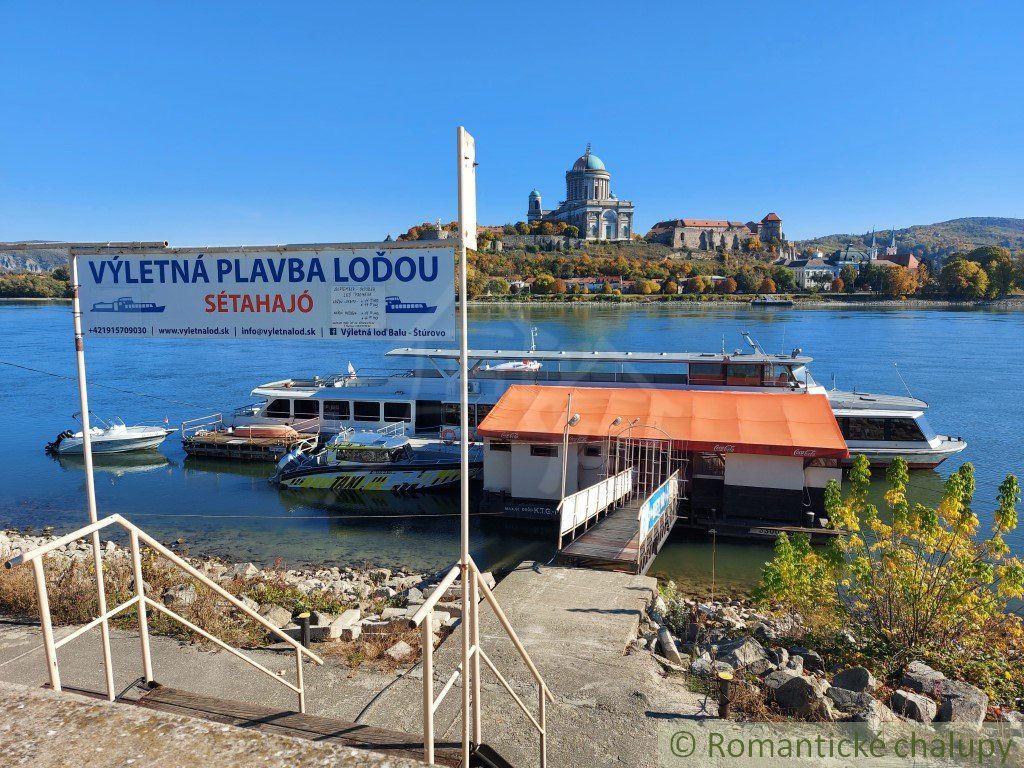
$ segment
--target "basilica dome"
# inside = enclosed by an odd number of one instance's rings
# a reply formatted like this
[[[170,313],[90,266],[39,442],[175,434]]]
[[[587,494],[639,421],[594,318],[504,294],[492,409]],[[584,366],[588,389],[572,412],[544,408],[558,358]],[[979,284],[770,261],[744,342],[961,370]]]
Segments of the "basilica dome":
[[[606,170],[605,164],[599,157],[589,152],[589,149],[585,154],[576,160],[572,168],[573,171],[594,170]]]

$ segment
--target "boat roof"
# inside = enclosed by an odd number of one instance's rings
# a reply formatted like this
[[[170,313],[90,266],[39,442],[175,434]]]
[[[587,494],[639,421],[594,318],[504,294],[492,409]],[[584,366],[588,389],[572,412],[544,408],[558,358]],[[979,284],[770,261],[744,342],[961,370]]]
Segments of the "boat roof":
[[[828,398],[834,409],[839,410],[924,411],[929,407],[926,402],[915,398],[893,395],[832,390],[827,392]]]
[[[738,362],[783,363],[789,365],[799,365],[811,363],[813,358],[802,355],[798,349],[790,354],[773,355],[750,351],[742,351],[731,353],[657,352],[573,351],[472,349],[468,351],[470,359],[481,360],[529,359],[539,361],[583,361],[619,363],[683,363]],[[458,349],[446,348],[425,349],[421,348],[403,347],[386,352],[386,356],[427,358],[443,360],[457,360],[460,354]]]
[[[375,432],[363,431],[350,434],[340,433],[330,440],[331,447],[343,447],[352,446],[364,448],[387,450],[399,448],[408,443],[410,439],[403,435],[386,435]]]

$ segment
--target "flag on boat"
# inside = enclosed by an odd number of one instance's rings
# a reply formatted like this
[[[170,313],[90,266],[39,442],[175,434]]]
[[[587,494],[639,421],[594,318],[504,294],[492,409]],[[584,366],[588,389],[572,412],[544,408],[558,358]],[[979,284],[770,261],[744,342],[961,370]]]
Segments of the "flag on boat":
[[[356,370],[349,360],[347,368],[348,377],[352,379],[356,378],[357,375]]]

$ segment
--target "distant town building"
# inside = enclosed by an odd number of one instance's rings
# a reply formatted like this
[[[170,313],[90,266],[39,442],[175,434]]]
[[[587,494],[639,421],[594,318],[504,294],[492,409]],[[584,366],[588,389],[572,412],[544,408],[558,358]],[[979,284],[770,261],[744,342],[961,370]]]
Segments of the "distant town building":
[[[784,264],[792,270],[798,287],[803,290],[808,290],[815,287],[828,289],[832,280],[837,275],[833,266],[823,259],[817,258],[797,259]]]
[[[610,174],[602,160],[593,153],[588,143],[585,153],[577,159],[570,170],[566,172],[566,197],[555,209],[547,210],[543,209],[541,193],[535,188],[529,195],[527,221],[562,221],[577,227],[581,238],[593,241],[629,241],[633,233],[634,206],[631,201],[618,199],[611,190]]]
[[[750,239],[756,235],[764,245],[774,241],[781,243],[785,241],[781,218],[774,212],[768,214],[759,222],[750,221],[745,223],[740,221],[695,219],[678,219],[659,222],[653,226],[646,236],[647,241],[662,243],[674,249],[682,249],[710,251],[720,248],[728,250],[741,250]]]

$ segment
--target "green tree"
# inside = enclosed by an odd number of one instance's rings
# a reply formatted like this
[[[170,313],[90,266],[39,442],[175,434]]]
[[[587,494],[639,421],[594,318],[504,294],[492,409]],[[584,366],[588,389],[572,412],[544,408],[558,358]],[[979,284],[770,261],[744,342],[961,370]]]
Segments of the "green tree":
[[[515,229],[517,233],[523,235],[530,234],[530,226],[524,222],[519,222],[515,225]]]
[[[486,282],[486,293],[494,295],[505,295],[509,293],[510,289],[510,285],[508,281],[502,278],[492,278]]]
[[[580,233],[579,228],[574,225],[570,225],[566,227],[564,234],[568,237],[573,238],[578,238]]]
[[[776,265],[772,271],[771,278],[778,290],[786,292],[794,291],[797,287],[795,275],[792,269],[781,265]]]
[[[855,285],[858,275],[857,270],[851,265],[847,264],[842,267],[840,271],[839,278],[843,283],[847,292],[853,292],[855,289]]]
[[[545,295],[553,293],[554,291],[556,279],[551,274],[543,274],[536,277],[532,285],[531,292],[536,294]]]
[[[947,294],[956,299],[967,300],[976,300],[985,296],[989,285],[989,279],[983,268],[976,262],[958,258],[948,262],[944,265],[940,274],[940,283]]]
[[[1017,266],[1006,249],[998,249],[1006,252],[989,260],[984,266],[985,272],[989,280],[988,294],[993,297],[1002,297],[1011,292],[1017,285]]]

